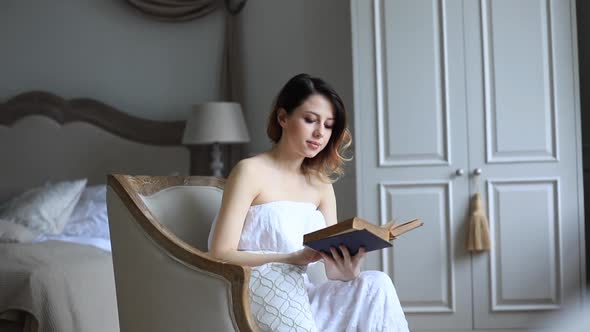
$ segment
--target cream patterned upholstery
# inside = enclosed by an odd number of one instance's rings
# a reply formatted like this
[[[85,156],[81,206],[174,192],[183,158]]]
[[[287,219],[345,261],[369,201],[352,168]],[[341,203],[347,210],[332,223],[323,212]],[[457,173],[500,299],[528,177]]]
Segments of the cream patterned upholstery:
[[[251,270],[250,286],[251,308],[254,317],[261,330],[265,332],[282,331],[317,332],[308,297],[302,273],[306,272],[304,266],[279,263],[270,263],[255,267]]]

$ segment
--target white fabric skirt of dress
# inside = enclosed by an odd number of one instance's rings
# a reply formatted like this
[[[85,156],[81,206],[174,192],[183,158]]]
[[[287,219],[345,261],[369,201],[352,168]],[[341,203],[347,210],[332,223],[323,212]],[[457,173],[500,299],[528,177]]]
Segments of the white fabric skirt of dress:
[[[381,331],[402,332],[410,331],[392,281],[388,275],[379,271],[364,271],[355,279],[347,282],[331,280],[315,285],[310,282],[306,282],[312,312],[318,331],[331,332]]]

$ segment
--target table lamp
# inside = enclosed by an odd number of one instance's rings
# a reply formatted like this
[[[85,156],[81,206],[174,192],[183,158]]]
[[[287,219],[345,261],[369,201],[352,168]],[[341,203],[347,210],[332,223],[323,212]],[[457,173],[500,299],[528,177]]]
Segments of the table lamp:
[[[196,145],[211,144],[211,163],[210,165],[213,176],[222,177],[223,166],[221,144],[247,143],[250,139],[241,108],[240,103],[230,102],[208,102],[194,106],[185,128],[182,141],[183,145]],[[191,158],[191,175],[195,168],[193,158]]]

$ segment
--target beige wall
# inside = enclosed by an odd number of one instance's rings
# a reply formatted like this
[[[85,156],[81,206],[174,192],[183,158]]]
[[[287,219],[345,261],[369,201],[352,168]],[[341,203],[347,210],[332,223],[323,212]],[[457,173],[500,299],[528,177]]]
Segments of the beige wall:
[[[218,99],[220,95],[220,78],[224,28],[223,12],[219,10],[204,18],[184,23],[162,23],[139,14],[122,0],[1,0],[0,8],[0,101],[18,93],[33,89],[50,91],[66,97],[92,97],[138,116],[155,119],[184,119],[189,111],[190,105],[198,102]]]
[[[252,141],[247,147],[247,153],[252,154],[258,153],[270,148],[271,144],[265,134],[266,120],[274,97],[289,78],[296,74],[304,72],[321,77],[332,84],[342,97],[347,107],[351,123],[353,117],[352,108],[353,104],[350,11],[349,1],[339,0],[253,0],[248,2],[238,21],[241,56],[241,63],[239,67],[242,71],[238,90],[246,115]],[[356,207],[355,198],[354,161],[348,164],[346,177],[337,182],[335,186],[338,202],[338,213],[340,219],[354,215]]]
[[[192,103],[220,99],[221,58],[223,49],[224,18],[221,10],[203,18],[185,23],[163,23],[145,17],[126,5],[123,0],[2,0],[0,6],[0,100],[33,89],[50,91],[65,97],[92,97],[135,115],[158,120],[185,119]],[[242,72],[236,81],[239,99],[243,104],[252,139],[245,153],[257,153],[271,147],[265,135],[266,118],[275,95],[288,78],[303,71],[322,77],[332,84],[345,101],[352,122],[352,70],[349,2],[341,0],[250,0],[237,20],[240,54],[236,68]],[[352,161],[347,167],[347,176],[336,184],[340,218],[354,215],[354,169]]]

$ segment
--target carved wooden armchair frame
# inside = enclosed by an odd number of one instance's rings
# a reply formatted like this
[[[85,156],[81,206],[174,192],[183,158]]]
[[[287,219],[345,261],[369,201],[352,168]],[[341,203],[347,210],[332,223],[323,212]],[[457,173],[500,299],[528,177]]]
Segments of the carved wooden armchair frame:
[[[132,215],[135,222],[145,233],[153,241],[175,259],[188,266],[222,277],[230,283],[231,303],[234,323],[240,331],[258,331],[258,327],[251,316],[248,289],[251,268],[224,262],[213,258],[208,254],[188,244],[182,240],[156,219],[140,195],[148,196],[168,188],[176,186],[208,186],[223,189],[225,181],[219,178],[209,177],[155,176],[108,175],[108,186],[116,194]],[[116,253],[116,246],[113,246],[113,256],[115,260]],[[117,278],[117,270],[115,265],[115,275]]]

